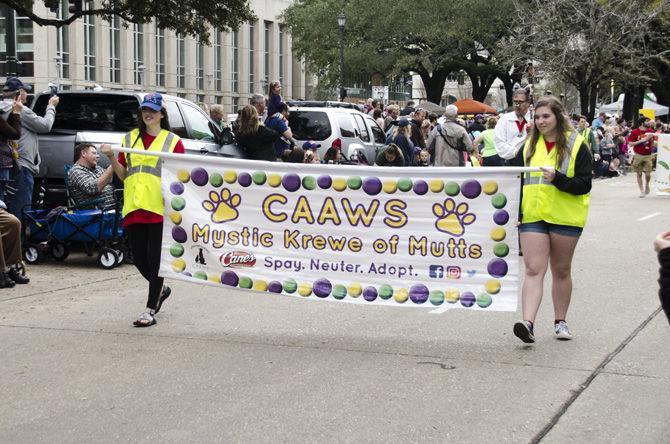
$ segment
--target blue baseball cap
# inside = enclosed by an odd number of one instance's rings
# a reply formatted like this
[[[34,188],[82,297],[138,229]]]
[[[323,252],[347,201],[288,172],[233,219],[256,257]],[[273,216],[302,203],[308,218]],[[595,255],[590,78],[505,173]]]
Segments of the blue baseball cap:
[[[144,96],[143,102],[141,103],[141,107],[146,107],[151,109],[155,111],[160,111],[162,108],[162,95],[157,92],[153,92],[155,93],[150,93]]]
[[[30,86],[25,84],[17,77],[9,77],[6,81],[2,92],[8,92],[17,91],[23,89],[28,92],[32,90]]]
[[[303,149],[315,149],[321,147],[321,145],[313,142],[311,141],[306,141],[302,146]]]

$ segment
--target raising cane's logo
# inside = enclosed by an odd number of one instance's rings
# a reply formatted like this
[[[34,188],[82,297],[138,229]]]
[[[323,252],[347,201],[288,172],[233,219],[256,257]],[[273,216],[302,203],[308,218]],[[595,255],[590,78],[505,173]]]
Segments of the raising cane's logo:
[[[223,267],[236,268],[252,267],[256,264],[256,260],[255,256],[251,253],[244,251],[230,251],[220,256],[220,261]]]

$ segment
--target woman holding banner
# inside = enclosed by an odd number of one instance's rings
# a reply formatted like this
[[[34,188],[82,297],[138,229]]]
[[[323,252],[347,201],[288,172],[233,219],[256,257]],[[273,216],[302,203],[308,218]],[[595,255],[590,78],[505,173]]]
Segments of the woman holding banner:
[[[159,157],[151,155],[129,154],[119,153],[118,161],[114,156],[110,146],[106,144],[101,147],[102,152],[107,155],[115,173],[124,183],[123,227],[129,234],[134,263],[138,270],[149,283],[148,299],[146,309],[133,324],[137,327],[147,327],[156,324],[155,314],[159,312],[162,304],[169,296],[171,291],[169,287],[163,285],[163,278],[158,276],[162,243],[163,217],[164,209],[161,188],[161,165]],[[150,93],[144,97],[138,117],[138,127],[125,135],[122,142],[123,147],[154,152],[185,153],[184,147],[179,136],[171,132],[166,111],[160,93]]]
[[[591,154],[582,137],[571,126],[560,101],[550,95],[537,101],[533,126],[524,147],[517,156],[528,167],[539,167],[541,171],[524,173],[523,178],[521,205],[520,243],[525,265],[525,276],[522,289],[522,302],[523,320],[515,323],[513,331],[524,343],[534,343],[534,323],[543,294],[543,283],[547,268],[551,267],[552,279],[552,296],[555,316],[554,329],[556,339],[570,340],[572,336],[565,321],[572,294],[571,265],[573,254],[587,217],[591,184]]]

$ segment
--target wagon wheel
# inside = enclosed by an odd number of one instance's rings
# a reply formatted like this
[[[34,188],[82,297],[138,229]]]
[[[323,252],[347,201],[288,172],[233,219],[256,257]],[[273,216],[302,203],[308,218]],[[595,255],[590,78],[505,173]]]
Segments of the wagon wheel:
[[[68,257],[69,253],[69,249],[67,245],[58,241],[50,246],[50,252],[56,261],[63,261]]]
[[[102,248],[98,256],[98,262],[101,267],[108,270],[114,268],[119,260],[116,251],[112,249],[108,248]]]
[[[33,245],[25,245],[23,255],[25,261],[29,264],[37,264],[41,259],[41,255],[40,250],[37,246]]]
[[[116,252],[117,256],[117,262],[115,266],[118,266],[122,264],[124,260],[125,256],[123,249],[119,248],[120,249],[113,250]]]

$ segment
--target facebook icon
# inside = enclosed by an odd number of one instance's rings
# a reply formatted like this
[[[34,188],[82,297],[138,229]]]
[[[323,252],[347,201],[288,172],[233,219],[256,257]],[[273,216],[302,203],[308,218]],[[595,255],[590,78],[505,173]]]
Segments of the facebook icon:
[[[443,278],[444,274],[444,267],[440,265],[430,265],[429,268],[429,277],[432,278]]]

